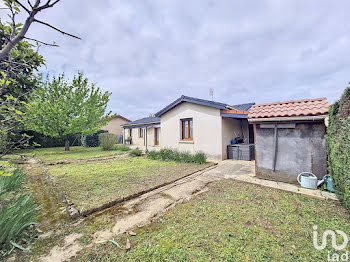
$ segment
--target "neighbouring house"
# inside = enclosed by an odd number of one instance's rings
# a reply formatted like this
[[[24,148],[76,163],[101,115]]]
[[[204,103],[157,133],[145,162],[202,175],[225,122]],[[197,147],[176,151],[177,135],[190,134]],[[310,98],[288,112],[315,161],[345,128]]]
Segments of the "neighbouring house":
[[[109,132],[110,133],[115,134],[119,136],[123,134],[123,130],[122,125],[127,123],[132,121],[118,114],[116,114],[109,117],[112,119],[107,123],[108,124],[100,129],[105,130]]]
[[[248,119],[249,123],[254,125],[255,135],[255,150],[256,175],[261,178],[292,183],[297,183],[297,175],[302,172],[313,172],[320,180],[327,172],[327,161],[325,135],[326,133],[326,121],[328,114],[329,105],[326,98],[317,98],[315,99],[309,99],[281,102],[270,103],[254,105],[250,110]]]
[[[170,148],[193,153],[200,151],[206,153],[210,158],[222,160],[227,158],[227,147],[235,137],[243,137],[245,143],[254,143],[253,126],[248,124],[248,111],[255,103],[233,105],[190,97],[186,96],[182,96],[155,114],[155,118],[144,118],[123,125],[125,137],[132,137],[132,144],[144,146],[155,146],[159,145],[160,148]],[[147,132],[147,138],[144,137]]]
[[[122,126],[124,130],[123,133],[124,143],[130,143],[133,145],[143,147],[150,149],[149,147],[159,147],[160,143],[160,118],[156,117],[148,117],[140,119],[127,123]]]

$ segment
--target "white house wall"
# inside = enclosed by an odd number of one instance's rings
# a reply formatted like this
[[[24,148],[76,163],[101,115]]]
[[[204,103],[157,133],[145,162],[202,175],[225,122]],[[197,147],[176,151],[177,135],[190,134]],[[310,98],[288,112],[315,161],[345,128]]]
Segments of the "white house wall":
[[[139,136],[139,128],[133,128],[132,131],[132,143],[133,145],[142,147],[145,145],[144,138],[145,140],[146,131],[144,127],[143,129],[143,136],[141,139]],[[149,127],[147,130],[147,145],[152,146],[156,145],[155,144],[155,134],[154,132],[155,128],[153,127]],[[129,129],[125,129],[125,138],[127,139],[129,136]],[[161,136],[161,131],[159,128],[159,130]]]
[[[193,153],[200,151],[206,153],[209,157],[217,159],[222,159],[223,155],[222,144],[222,119],[220,115],[220,111],[221,110],[205,106],[188,103],[184,102],[161,116],[161,125],[160,144],[162,148],[170,148],[177,149],[180,151],[186,151]],[[193,141],[181,141],[181,120],[186,118],[193,118]]]

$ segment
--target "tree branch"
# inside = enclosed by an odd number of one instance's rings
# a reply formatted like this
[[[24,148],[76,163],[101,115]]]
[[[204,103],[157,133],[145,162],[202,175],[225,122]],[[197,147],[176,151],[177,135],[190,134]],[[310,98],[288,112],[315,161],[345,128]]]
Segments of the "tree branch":
[[[63,34],[63,35],[67,35],[74,38],[81,40],[81,38],[79,37],[65,32],[47,23],[36,19],[34,19],[34,22],[38,22],[39,23],[47,26]]]
[[[25,11],[29,14],[32,12],[20,2],[18,0],[14,0],[14,2],[21,6]]]
[[[33,5],[31,4],[30,0],[27,0],[28,3],[31,8],[33,9]]]
[[[31,6],[32,10],[29,10],[25,5],[20,2],[20,0],[13,0],[15,4],[16,3],[21,7],[27,12],[29,13],[29,15],[26,19],[21,30],[17,34],[13,35],[3,48],[0,51],[0,60],[2,60],[6,58],[9,54],[12,48],[14,48],[17,43],[24,39],[27,32],[30,26],[33,22],[37,22],[47,26],[65,35],[81,40],[81,38],[72,34],[70,34],[59,29],[45,22],[35,19],[35,15],[42,10],[48,8],[50,8],[57,4],[61,0],[47,0],[47,1],[44,5],[40,6],[40,0],[35,0],[35,2],[33,6],[30,1],[31,0],[27,0],[29,5]],[[42,42],[44,44],[48,44],[43,42]]]
[[[54,43],[50,44],[51,43],[48,43],[35,39],[27,37],[23,37],[26,39],[34,41],[48,46],[58,47],[60,46]]]

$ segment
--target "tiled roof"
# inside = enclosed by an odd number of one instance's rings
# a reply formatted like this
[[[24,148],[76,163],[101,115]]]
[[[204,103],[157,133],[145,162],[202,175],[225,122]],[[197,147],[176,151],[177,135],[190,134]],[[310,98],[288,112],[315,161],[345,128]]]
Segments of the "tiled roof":
[[[157,123],[159,122],[160,124],[160,118],[158,117],[145,117],[147,118],[142,118],[125,124],[121,126],[126,126],[135,125],[151,123]]]
[[[110,118],[120,118],[128,122],[131,122],[131,120],[127,119],[128,118],[121,116],[123,115],[117,114],[113,114],[115,115],[111,115]]]
[[[256,104],[254,103],[248,103],[244,104],[232,105],[232,107],[238,110],[245,111],[251,110],[249,109],[254,105]]]
[[[269,103],[254,105],[249,111],[248,118],[261,118],[282,117],[305,116],[312,116],[325,115],[328,113],[329,105],[326,98],[314,98],[316,99],[311,99],[297,100],[281,102]]]
[[[243,104],[237,105],[232,106],[227,104],[213,101],[190,97],[182,95],[182,96],[155,114],[158,117],[169,111],[173,108],[181,103],[186,102],[202,105],[219,109],[223,110],[228,109],[231,107],[233,107],[239,110],[249,110],[252,105],[254,105],[254,103]]]

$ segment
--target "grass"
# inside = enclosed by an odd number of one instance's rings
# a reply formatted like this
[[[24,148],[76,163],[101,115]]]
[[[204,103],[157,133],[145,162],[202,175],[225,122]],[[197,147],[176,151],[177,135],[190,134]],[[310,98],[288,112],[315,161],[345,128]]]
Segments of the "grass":
[[[121,146],[116,146],[111,150],[104,151],[101,147],[70,147],[70,151],[64,151],[64,147],[48,148],[43,148],[31,149],[19,150],[15,152],[16,154],[32,156],[38,156],[41,160],[49,162],[56,161],[66,161],[82,159],[87,159],[96,157],[100,157],[116,155],[125,153],[130,148]]]
[[[209,191],[197,196],[187,203],[179,205],[148,226],[133,230],[138,234],[134,237],[127,237],[131,240],[132,249],[128,251],[122,250],[110,243],[97,245],[92,248],[87,248],[80,252],[73,261],[237,261],[327,261],[327,251],[334,252],[329,241],[326,249],[319,251],[314,248],[312,240],[313,225],[318,225],[320,244],[322,232],[328,229],[341,230],[349,235],[350,229],[349,215],[339,204],[331,201],[323,201],[277,190],[225,179],[209,185]],[[97,217],[86,229],[90,237],[94,233],[89,230],[113,223],[115,218]],[[121,245],[125,245],[127,236],[123,235],[114,239]],[[342,243],[340,238],[338,243]]]
[[[133,194],[182,177],[210,165],[186,164],[182,164],[174,162],[167,162],[155,160],[151,160],[144,157],[132,158],[134,157],[125,157],[106,161],[87,163],[82,164],[78,163],[49,166],[49,172],[55,178],[55,182],[58,186],[60,190],[66,192],[70,200],[82,210],[94,208],[113,200]]]

